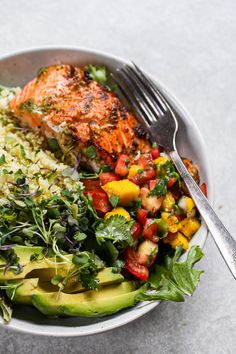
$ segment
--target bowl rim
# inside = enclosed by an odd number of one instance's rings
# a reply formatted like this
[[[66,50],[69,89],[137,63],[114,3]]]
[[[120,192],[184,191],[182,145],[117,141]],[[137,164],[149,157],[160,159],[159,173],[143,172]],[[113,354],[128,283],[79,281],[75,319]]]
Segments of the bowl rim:
[[[7,325],[0,321],[0,326],[8,330],[12,329],[18,332],[43,336],[64,337],[76,337],[97,334],[115,329],[135,320],[147,313],[156,307],[161,302],[156,302],[155,301],[142,303],[142,307],[136,306],[129,309],[133,312],[131,317],[130,312],[126,313],[119,313],[119,321],[116,322],[114,318],[110,319],[109,317],[102,322],[86,326],[78,326],[72,327],[48,325],[40,326],[34,323],[31,329],[30,326],[24,327],[19,324],[23,321],[20,319],[14,320]],[[91,48],[69,45],[43,45],[45,46],[33,47],[28,47],[22,50],[4,53],[0,57],[0,62],[6,60],[22,55],[27,54],[51,51],[75,51],[98,56],[105,57],[112,61],[116,61],[120,63],[130,63],[130,61],[114,54]],[[146,71],[158,84],[158,85],[172,101],[174,105],[183,116],[190,124],[198,137],[206,161],[210,161],[206,145],[199,128],[190,114],[174,94],[166,88],[164,84]],[[212,180],[212,171],[210,165],[208,164],[205,166],[208,178],[211,184],[208,187],[208,198],[213,205],[214,200],[214,196]],[[206,241],[208,233],[207,228],[200,242],[200,246],[203,247]],[[59,333],[50,331],[55,327],[63,329],[63,335],[61,331],[57,332]],[[89,330],[89,326],[94,327]],[[35,325],[38,328],[34,328]]]

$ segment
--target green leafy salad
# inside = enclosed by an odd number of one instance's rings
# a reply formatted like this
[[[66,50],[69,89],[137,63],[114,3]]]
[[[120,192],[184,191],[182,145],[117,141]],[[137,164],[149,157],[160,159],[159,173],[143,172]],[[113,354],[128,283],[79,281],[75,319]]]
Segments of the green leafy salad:
[[[16,305],[33,306],[46,316],[77,316],[94,317],[112,314],[143,301],[154,301],[166,300],[182,302],[185,296],[191,296],[197,287],[202,271],[193,267],[203,256],[203,252],[198,245],[190,246],[190,240],[200,227],[201,223],[199,214],[168,155],[155,143],[148,153],[143,154],[137,151],[137,157],[133,159],[121,154],[114,169],[108,165],[103,165],[99,172],[93,172],[81,169],[79,157],[74,166],[68,163],[55,138],[46,140],[36,132],[21,126],[19,120],[10,112],[9,103],[20,89],[0,87],[0,312],[5,322],[9,322]],[[108,87],[106,68],[89,65],[87,69],[89,77]],[[198,182],[199,177],[195,166],[187,158],[185,164]],[[90,145],[84,152],[90,160],[96,158],[96,149]],[[185,259],[180,261],[180,255],[188,249]]]

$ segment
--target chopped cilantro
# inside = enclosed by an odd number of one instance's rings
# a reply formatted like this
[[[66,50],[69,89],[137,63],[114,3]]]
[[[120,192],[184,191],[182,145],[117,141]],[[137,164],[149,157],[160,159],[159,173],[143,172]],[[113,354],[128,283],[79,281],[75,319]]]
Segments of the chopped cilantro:
[[[115,215],[105,220],[102,220],[98,225],[95,232],[96,238],[98,243],[101,244],[107,240],[111,240],[114,244],[117,244],[124,248],[128,246],[132,246],[133,244],[133,239],[131,233],[131,228],[133,224],[133,221],[131,221],[127,222],[125,218],[123,216],[119,215]]]
[[[95,66],[91,64],[89,64],[88,67],[88,71],[92,79],[97,81],[105,85],[107,82],[107,77],[106,68],[103,66]]]
[[[148,197],[152,196],[156,196],[158,198],[166,194],[167,192],[167,185],[169,178],[165,177],[164,178],[160,180],[160,181],[156,183],[155,187],[149,192]]]
[[[126,167],[129,168],[130,168],[130,163],[129,159],[126,159],[125,162]]]
[[[125,262],[123,260],[119,259],[117,259],[114,263],[112,268],[112,272],[115,273],[120,273],[125,264]]]
[[[119,196],[114,196],[116,195],[112,196],[109,198],[109,201],[113,208],[115,208],[118,204],[120,199]]]

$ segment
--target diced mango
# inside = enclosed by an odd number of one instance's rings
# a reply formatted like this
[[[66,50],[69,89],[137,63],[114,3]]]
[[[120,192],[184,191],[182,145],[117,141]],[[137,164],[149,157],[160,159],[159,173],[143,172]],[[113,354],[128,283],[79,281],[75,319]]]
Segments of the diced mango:
[[[197,232],[201,225],[200,221],[196,218],[192,217],[188,218],[186,218],[182,220],[180,224],[181,224],[180,231],[188,238],[190,238]]]
[[[103,189],[107,194],[109,198],[113,196],[118,196],[119,198],[119,205],[123,206],[127,206],[132,204],[132,202],[136,201],[138,198],[140,194],[140,187],[127,179],[123,179],[123,180],[109,182],[103,186],[102,187]]]
[[[126,221],[130,221],[131,217],[127,210],[123,209],[125,208],[119,207],[114,208],[111,212],[108,212],[106,213],[104,218],[107,219],[112,216],[115,215],[119,215],[123,216],[126,220]]]
[[[129,170],[128,179],[132,178],[134,176],[139,173],[139,172],[143,170],[143,166],[141,165],[132,165]]]
[[[158,158],[154,160],[154,164],[156,165],[157,164],[164,164],[168,161],[170,160],[166,157],[162,156],[161,156],[159,157]]]
[[[176,216],[170,213],[166,212],[162,212],[161,214],[161,218],[165,221],[168,227],[168,231],[172,233],[175,233],[180,229],[181,225],[181,224]]]
[[[175,200],[171,192],[167,192],[167,194],[166,194],[162,203],[162,209],[167,212],[172,210],[175,204]]]
[[[192,212],[191,211],[195,206],[194,202],[192,198],[186,196],[182,196],[178,202],[178,206],[186,213]]]
[[[168,235],[167,237],[163,239],[163,242],[166,243],[170,244],[172,248],[176,248],[178,246],[182,246],[184,250],[187,250],[189,248],[189,244],[187,238],[182,235],[181,232],[176,232],[178,233],[173,233]]]

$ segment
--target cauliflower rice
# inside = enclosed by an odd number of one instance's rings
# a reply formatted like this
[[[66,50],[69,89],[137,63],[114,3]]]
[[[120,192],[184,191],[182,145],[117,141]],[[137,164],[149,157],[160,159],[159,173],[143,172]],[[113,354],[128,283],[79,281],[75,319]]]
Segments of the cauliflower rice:
[[[33,194],[36,190],[40,190],[40,194],[38,198],[50,198],[52,195],[57,194],[63,189],[67,188],[74,191],[80,183],[73,180],[69,177],[63,177],[61,174],[68,166],[62,163],[55,157],[53,153],[44,148],[45,143],[43,137],[27,129],[19,127],[15,118],[11,116],[9,109],[9,102],[19,90],[18,88],[11,88],[11,89],[0,87],[0,175],[0,202],[2,205],[13,189],[16,176],[26,176],[29,184],[29,192]]]

